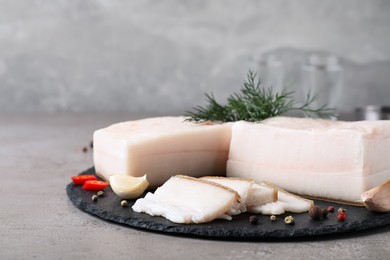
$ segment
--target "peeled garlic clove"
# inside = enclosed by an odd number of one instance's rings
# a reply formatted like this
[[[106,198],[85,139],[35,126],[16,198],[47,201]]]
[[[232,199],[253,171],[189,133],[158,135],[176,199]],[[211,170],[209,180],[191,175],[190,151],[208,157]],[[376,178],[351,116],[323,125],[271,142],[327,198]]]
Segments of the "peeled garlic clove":
[[[373,211],[379,212],[383,212],[390,211],[390,178],[388,181],[365,192],[361,195],[361,198],[366,208]]]
[[[120,198],[125,199],[134,199],[140,197],[144,192],[149,185],[149,183],[147,180],[146,175],[145,175],[141,177],[136,177],[125,175],[111,175],[109,179],[110,185],[115,194],[117,194]]]

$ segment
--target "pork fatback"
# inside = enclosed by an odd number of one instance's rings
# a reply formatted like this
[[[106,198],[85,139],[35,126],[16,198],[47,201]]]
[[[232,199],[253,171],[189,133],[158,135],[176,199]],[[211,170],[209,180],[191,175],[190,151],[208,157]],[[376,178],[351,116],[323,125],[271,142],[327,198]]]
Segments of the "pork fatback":
[[[359,203],[360,195],[365,191],[380,184],[390,178],[390,121],[373,121],[347,122],[301,118],[295,118],[275,117],[259,123],[237,122],[233,125],[229,157],[227,164],[227,176],[253,179],[257,182],[269,182],[288,191],[299,194],[354,203]]]
[[[119,123],[96,131],[93,136],[94,150],[94,162],[97,175],[108,181],[110,175],[118,174],[139,177],[147,174],[150,187],[156,187],[162,184],[172,176],[182,174],[197,177],[208,175],[225,175],[231,132],[231,124],[222,124],[212,123],[198,124],[185,121],[185,117],[158,117]]]
[[[231,219],[230,215],[239,213],[239,206],[238,202],[240,198],[237,192],[224,186],[215,183],[186,176],[173,176],[153,193],[149,193],[143,198],[138,199],[132,207],[135,212],[143,212],[153,216],[162,216],[173,222],[186,224],[193,223],[200,223],[209,222],[217,218],[224,218]]]

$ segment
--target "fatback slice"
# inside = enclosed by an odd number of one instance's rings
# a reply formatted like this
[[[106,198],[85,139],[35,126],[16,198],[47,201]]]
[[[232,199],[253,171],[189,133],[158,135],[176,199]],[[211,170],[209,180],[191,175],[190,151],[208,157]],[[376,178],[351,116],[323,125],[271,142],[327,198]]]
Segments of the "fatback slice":
[[[138,199],[132,208],[137,212],[143,212],[153,216],[161,216],[166,218],[173,222],[186,224],[193,223],[200,223],[209,222],[218,218],[226,218],[230,219],[230,213],[238,211],[238,202],[240,199],[238,193],[224,186],[215,183],[186,176],[177,175],[171,178],[160,187],[153,193],[149,193],[143,198]]]

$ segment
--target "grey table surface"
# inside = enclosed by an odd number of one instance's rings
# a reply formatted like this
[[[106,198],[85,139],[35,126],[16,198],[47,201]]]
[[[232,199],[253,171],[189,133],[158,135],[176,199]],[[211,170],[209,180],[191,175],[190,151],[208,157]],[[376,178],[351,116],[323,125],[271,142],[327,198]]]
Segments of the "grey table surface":
[[[0,172],[2,179],[0,183],[1,198],[0,209],[0,259],[261,259],[333,259],[389,259],[390,251],[390,227],[386,226],[378,229],[363,232],[319,238],[284,241],[251,242],[237,241],[221,241],[165,235],[142,231],[104,221],[80,210],[71,203],[66,194],[65,187],[70,181],[70,177],[94,165],[91,151],[82,152],[82,146],[88,146],[94,130],[115,122],[145,117],[140,115],[120,114],[69,115],[0,115]]]

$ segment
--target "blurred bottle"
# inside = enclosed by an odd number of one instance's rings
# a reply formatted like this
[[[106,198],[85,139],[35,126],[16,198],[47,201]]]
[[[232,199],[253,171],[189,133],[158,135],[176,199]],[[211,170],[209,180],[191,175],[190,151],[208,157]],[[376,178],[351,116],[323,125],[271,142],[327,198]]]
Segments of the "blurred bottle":
[[[328,94],[326,87],[326,78],[325,67],[321,60],[319,56],[315,55],[310,55],[308,63],[302,66],[302,76],[303,90],[304,90],[303,94],[306,95],[309,93],[312,95],[318,93],[318,99],[311,105],[315,108],[321,107],[322,105],[327,104],[329,99]]]
[[[311,103],[313,108],[319,108],[325,105],[331,108],[337,109],[340,96],[342,88],[342,69],[336,56],[330,56],[323,58],[317,55],[310,55],[308,64],[302,66],[302,77],[304,93],[306,96],[309,92],[313,95],[317,93],[318,97],[315,102]]]
[[[390,120],[390,106],[370,105],[361,108],[357,108],[355,111],[356,115],[356,120],[366,120],[370,121],[381,120]]]
[[[274,54],[268,54],[260,63],[260,74],[262,79],[263,85],[263,86],[268,87],[272,87],[274,93],[280,93],[283,89],[284,85],[284,73],[283,62],[277,58]]]
[[[326,71],[326,76],[328,89],[329,93],[328,106],[335,109],[339,108],[339,104],[341,97],[343,86],[343,69],[339,62],[339,61],[338,57],[334,56],[328,56],[327,58]]]

